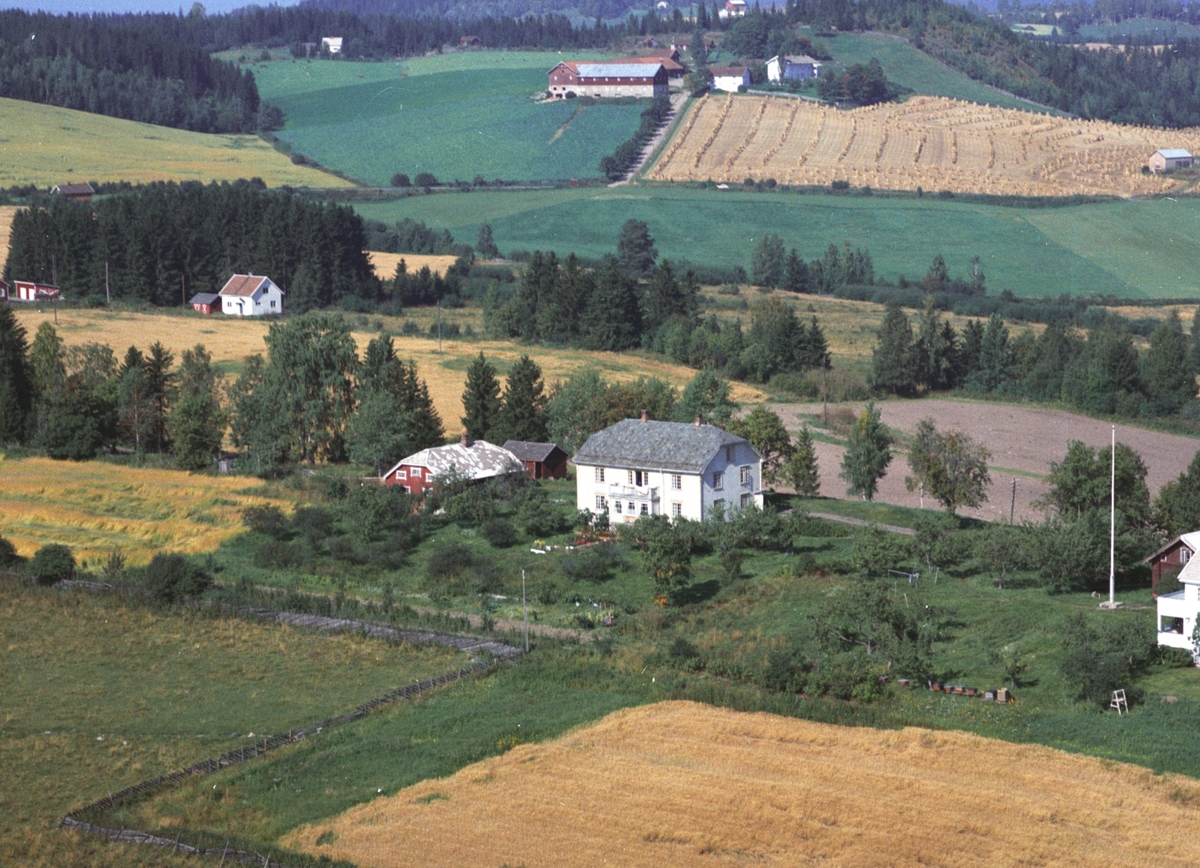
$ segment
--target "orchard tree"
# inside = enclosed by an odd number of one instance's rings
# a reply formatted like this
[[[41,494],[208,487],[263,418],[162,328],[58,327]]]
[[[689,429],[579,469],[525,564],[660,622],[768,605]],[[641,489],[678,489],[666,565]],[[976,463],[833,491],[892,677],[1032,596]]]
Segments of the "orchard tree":
[[[840,477],[848,483],[847,494],[860,496],[865,500],[873,500],[879,481],[885,474],[893,458],[891,447],[894,440],[882,422],[880,412],[873,401],[868,403],[851,428],[841,467]]]
[[[1054,507],[1064,519],[1073,520],[1092,510],[1108,511],[1110,496],[1110,474],[1113,463],[1111,446],[1097,450],[1081,441],[1073,440],[1068,445],[1067,453],[1061,462],[1051,462],[1048,480],[1050,488],[1045,497],[1045,503]],[[1115,459],[1115,489],[1116,509],[1137,525],[1143,525],[1148,518],[1150,498],[1146,483],[1147,469],[1140,455],[1128,445],[1117,442]]]

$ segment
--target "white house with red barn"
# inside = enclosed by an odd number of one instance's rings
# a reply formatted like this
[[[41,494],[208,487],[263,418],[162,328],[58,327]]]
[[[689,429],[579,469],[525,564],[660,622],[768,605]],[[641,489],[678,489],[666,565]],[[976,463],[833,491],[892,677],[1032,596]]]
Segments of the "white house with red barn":
[[[464,432],[459,443],[425,449],[402,459],[384,474],[383,481],[386,486],[399,486],[409,493],[420,494],[432,487],[437,478],[450,476],[479,483],[498,478],[527,475],[528,471],[524,463],[510,451],[482,440],[470,440]]]
[[[55,301],[61,299],[61,290],[55,285],[36,283],[38,282],[17,280],[14,284],[10,298],[15,301],[28,302]]]
[[[236,316],[262,316],[283,314],[283,291],[267,277],[244,274],[235,274],[227,282],[218,294],[221,301],[221,309],[224,314]]]
[[[552,99],[564,99],[584,96],[600,98],[613,97],[650,97],[667,96],[669,92],[668,72],[658,58],[647,62],[634,58],[608,62],[570,61],[561,62],[548,72],[549,81],[548,92]]]

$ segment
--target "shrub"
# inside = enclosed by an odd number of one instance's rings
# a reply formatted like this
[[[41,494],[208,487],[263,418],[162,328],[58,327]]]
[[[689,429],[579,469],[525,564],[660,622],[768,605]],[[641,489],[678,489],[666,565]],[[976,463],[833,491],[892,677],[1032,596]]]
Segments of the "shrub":
[[[437,186],[439,182],[435,176],[431,173],[425,172],[417,174],[413,180],[416,186],[421,187],[426,187]]]
[[[0,569],[11,569],[19,566],[22,560],[17,553],[14,545],[7,539],[0,537]]]
[[[610,578],[614,569],[619,565],[623,566],[626,561],[623,550],[611,543],[606,543],[576,551],[562,559],[561,568],[566,576],[572,579],[598,583],[606,581]]]
[[[202,594],[212,583],[211,576],[201,568],[191,563],[181,555],[176,553],[166,554],[160,553],[155,555],[146,568],[144,580],[145,585],[155,600],[162,603],[176,603],[189,596],[193,597]]]
[[[444,504],[445,516],[458,523],[478,523],[486,520],[495,513],[495,503],[486,490],[477,486],[469,486],[464,490],[446,497]]]
[[[58,544],[49,544],[38,550],[29,563],[27,568],[30,574],[39,585],[51,585],[58,581],[71,579],[75,574],[76,566],[72,553],[68,547]]]
[[[427,578],[432,580],[453,578],[469,569],[474,563],[474,559],[469,548],[459,543],[449,543],[438,546],[434,551],[427,564],[426,571]]]
[[[282,512],[278,507],[271,505],[247,507],[243,512],[243,523],[253,531],[269,536],[275,539],[282,539],[288,534],[288,523]]]
[[[519,538],[516,530],[508,520],[497,518],[484,523],[480,530],[480,535],[492,546],[498,548],[506,548],[512,546]]]
[[[407,174],[401,173],[395,173],[391,179],[391,186],[396,187],[401,187],[403,188],[411,186],[411,182]]]
[[[292,519],[292,524],[314,548],[333,534],[333,517],[329,512],[318,507],[298,507]]]
[[[262,545],[256,550],[253,560],[255,566],[262,568],[293,568],[301,565],[305,560],[294,547],[285,543],[277,541],[272,541]]]

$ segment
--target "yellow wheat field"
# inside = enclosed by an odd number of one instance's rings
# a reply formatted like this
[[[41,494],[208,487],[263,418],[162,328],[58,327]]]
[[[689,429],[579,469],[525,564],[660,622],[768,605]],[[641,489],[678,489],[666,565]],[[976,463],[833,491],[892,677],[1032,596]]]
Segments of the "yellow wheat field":
[[[844,111],[807,101],[774,97],[707,96],[693,103],[678,132],[646,177],[658,180],[711,180],[737,183],[749,178],[789,184],[824,185],[843,180],[858,187],[1030,196],[1040,195],[1100,194],[1124,196],[1157,193],[1177,189],[1182,182],[1140,172],[1151,152],[1162,147],[1200,151],[1200,128],[1170,130],[1069,119],[939,97],[919,96],[907,101]]]
[[[101,462],[71,462],[37,458],[6,460],[0,455],[0,535],[14,543],[20,554],[28,556],[46,543],[69,545],[78,560],[107,558],[112,551],[120,550],[131,564],[145,564],[158,550],[194,553],[213,551],[227,538],[243,530],[241,512],[245,506],[268,502],[263,498],[240,493],[258,484],[256,480],[244,477],[208,477],[170,470],[132,468]]]
[[[411,254],[399,254],[373,251],[369,251],[367,255],[376,274],[381,280],[391,280],[395,275],[398,262],[404,259],[408,273],[412,274],[427,265],[434,274],[443,274],[456,260],[455,256]]]
[[[17,206],[0,206],[0,263],[7,262],[9,243],[13,217],[17,210]]]
[[[313,854],[349,860],[364,868],[483,865],[566,866],[881,866],[1120,866],[1142,864],[1180,866],[1200,864],[1200,782],[1037,746],[1020,746],[963,733],[907,729],[897,732],[832,726],[763,714],[746,714],[685,702],[672,702],[614,713],[596,724],[549,743],[522,745],[501,756],[468,767],[448,779],[427,781],[357,807],[332,820],[297,829],[284,842]]]
[[[503,372],[523,354],[528,354],[542,369],[546,384],[565,379],[584,367],[597,367],[610,382],[655,376],[681,389],[695,376],[695,370],[659,359],[637,355],[517,345],[507,341],[478,340],[468,341],[443,340],[440,352],[437,339],[427,333],[437,314],[432,308],[408,309],[405,317],[421,327],[421,336],[399,336],[403,320],[393,317],[349,315],[360,354],[381,328],[393,332],[398,356],[417,363],[419,376],[427,381],[435,407],[449,435],[461,432],[462,397],[469,360],[481,351]],[[175,353],[176,362],[183,350],[202,343],[222,368],[236,372],[247,355],[267,353],[264,338],[271,326],[264,321],[178,311],[170,313],[72,309],[59,309],[57,331],[68,347],[93,342],[111,345],[119,360],[130,345],[144,349],[156,340]],[[41,322],[54,323],[54,310],[23,304],[14,308],[31,341]],[[442,311],[443,322],[481,330],[479,309]],[[734,400],[749,404],[765,400],[766,394],[746,383],[731,383]]]

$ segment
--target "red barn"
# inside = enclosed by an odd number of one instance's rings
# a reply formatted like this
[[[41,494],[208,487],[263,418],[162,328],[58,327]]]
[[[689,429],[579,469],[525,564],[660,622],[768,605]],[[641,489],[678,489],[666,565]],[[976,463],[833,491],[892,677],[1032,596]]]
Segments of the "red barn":
[[[1200,548],[1200,531],[1183,534],[1146,558],[1141,562],[1151,566],[1152,590],[1156,589],[1163,576],[1171,571],[1175,571],[1187,564]]]
[[[656,58],[646,62],[636,57],[619,61],[601,62],[576,61],[562,62],[548,72],[550,98],[562,99],[580,96],[598,97],[650,97],[667,96],[669,91],[668,73],[661,60]]]
[[[52,194],[58,195],[62,196],[70,201],[87,202],[91,202],[92,198],[95,194],[94,188],[88,183],[80,184],[65,184],[57,185],[51,190]]]
[[[50,301],[61,299],[61,291],[57,286],[18,280],[15,284],[12,299],[25,302]]]
[[[207,293],[197,293],[189,302],[193,309],[204,314],[212,314],[221,308],[221,298],[219,294]]]
[[[494,478],[525,473],[525,466],[512,452],[485,441],[470,441],[464,433],[459,443],[426,449],[402,459],[384,475],[383,480],[387,486],[399,485],[407,492],[419,494],[432,487],[436,478],[452,473],[476,482],[483,482]]]
[[[560,479],[566,477],[568,454],[555,443],[548,443],[510,440],[505,442],[503,448],[514,454],[524,465],[533,479]]]

